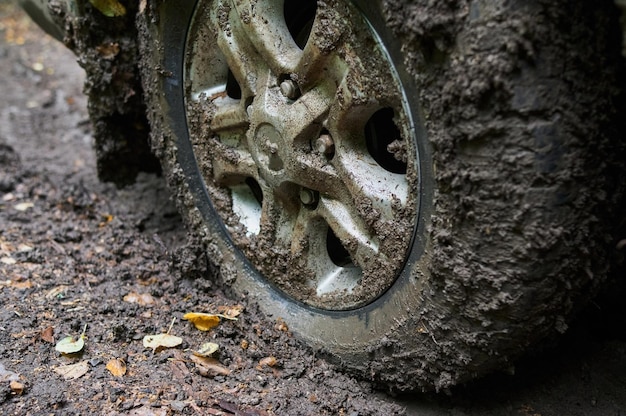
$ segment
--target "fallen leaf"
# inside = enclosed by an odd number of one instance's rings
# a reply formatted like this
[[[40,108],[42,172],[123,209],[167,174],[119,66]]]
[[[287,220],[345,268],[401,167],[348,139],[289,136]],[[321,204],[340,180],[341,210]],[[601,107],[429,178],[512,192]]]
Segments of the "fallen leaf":
[[[203,331],[207,331],[217,326],[220,322],[220,318],[218,315],[202,313],[188,313],[183,316],[183,319],[192,322],[197,329]]]
[[[29,280],[24,281],[14,282],[13,282],[11,286],[12,287],[18,289],[26,289],[31,288],[33,287],[33,283]]]
[[[88,0],[92,5],[103,14],[108,17],[117,17],[126,15],[126,10],[124,6],[120,2],[116,0]]]
[[[278,318],[277,321],[277,322],[274,327],[276,330],[284,332],[288,332],[288,327],[287,325],[282,318]]]
[[[154,298],[148,293],[141,294],[134,292],[129,292],[123,299],[124,301],[130,303],[134,303],[138,304],[142,306],[146,306],[154,304],[155,302]]]
[[[117,377],[121,377],[126,374],[127,366],[126,368],[126,364],[123,359],[118,358],[114,358],[107,362],[106,367],[106,368],[112,374]]]
[[[160,408],[155,408],[149,404],[145,404],[147,405],[130,410],[128,414],[130,416],[166,416],[168,413],[168,408],[164,407]]]
[[[263,358],[259,362],[259,366],[258,364],[257,368],[262,368],[265,366],[269,367],[273,367],[277,364],[277,360],[275,357],[271,356]]]
[[[98,224],[98,227],[102,228],[102,227],[106,226],[106,224],[110,223],[114,218],[114,216],[109,214],[102,214],[103,221]]]
[[[89,371],[89,364],[87,360],[78,363],[69,365],[61,366],[54,368],[54,370],[57,374],[61,375],[64,379],[69,380],[77,379],[85,374]]]
[[[17,249],[19,253],[20,252],[28,252],[33,250],[33,247],[30,246],[25,244],[19,244]]]
[[[5,257],[0,258],[0,262],[4,264],[11,265],[16,264],[17,261],[13,258],[9,256],[5,256]]]
[[[144,336],[143,340],[143,344],[145,348],[152,348],[154,353],[158,348],[171,348],[176,347],[182,344],[183,340],[182,338],[164,333],[156,335],[148,335]]]
[[[219,345],[215,343],[209,342],[207,342],[202,345],[199,350],[195,351],[192,352],[196,356],[204,357],[208,357],[215,353],[219,348]]]
[[[41,332],[40,336],[42,340],[49,343],[54,344],[54,337],[53,335],[54,329],[51,325]]]
[[[22,211],[22,212],[34,207],[34,204],[31,202],[22,202],[24,203],[19,203],[14,206],[14,208],[18,211]]]
[[[82,334],[76,339],[71,336],[66,337],[62,339],[56,344],[55,349],[63,354],[71,354],[76,353],[82,350],[84,346],[85,333],[87,325],[85,325]]]
[[[218,306],[217,310],[227,319],[231,319],[235,318],[240,315],[243,310],[243,306],[241,305],[236,305],[232,306]]]
[[[207,357],[203,357],[192,355],[191,359],[197,366],[198,370],[201,375],[210,377],[218,375],[226,376],[230,374],[230,370],[219,363],[219,361],[213,358]]]
[[[18,381],[12,380],[10,383],[10,388],[14,394],[19,395],[21,395],[23,392],[25,388],[24,384]]]
[[[111,60],[120,53],[120,48],[118,42],[108,42],[96,47],[97,52],[106,60]],[[113,216],[110,216],[112,221]]]
[[[64,354],[72,354],[78,352],[82,350],[84,346],[84,339],[81,337],[75,339],[71,335],[62,339],[56,344],[55,349],[60,352]]]
[[[48,293],[44,296],[48,299],[52,299],[55,298],[60,299],[65,298],[65,293],[69,288],[70,287],[66,285],[62,285],[54,288],[47,292]]]

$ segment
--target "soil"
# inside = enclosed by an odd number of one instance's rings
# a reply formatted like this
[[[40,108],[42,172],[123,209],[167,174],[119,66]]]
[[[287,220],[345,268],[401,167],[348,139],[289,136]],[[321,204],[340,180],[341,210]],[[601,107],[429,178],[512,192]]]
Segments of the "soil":
[[[346,376],[299,344],[279,317],[265,317],[251,301],[229,298],[211,280],[195,274],[203,255],[194,251],[161,177],[143,174],[135,184],[121,190],[97,180],[91,129],[82,88],[84,76],[71,52],[44,34],[11,3],[0,1],[0,88],[3,98],[0,104],[0,305],[0,408],[3,414],[186,414],[261,415],[265,414],[426,415],[626,415],[626,306],[622,300],[626,291],[623,271],[553,346],[512,366],[509,374],[498,374],[439,394],[392,397],[368,382]],[[236,321],[224,320],[216,327],[203,333],[181,318],[186,312],[219,312],[240,305],[243,310]],[[183,339],[182,346],[153,350],[142,345],[143,336],[168,332]],[[55,350],[56,343],[67,336],[79,337],[86,325],[84,347],[78,354],[63,355]],[[192,352],[208,341],[220,345],[212,360],[194,358]]]

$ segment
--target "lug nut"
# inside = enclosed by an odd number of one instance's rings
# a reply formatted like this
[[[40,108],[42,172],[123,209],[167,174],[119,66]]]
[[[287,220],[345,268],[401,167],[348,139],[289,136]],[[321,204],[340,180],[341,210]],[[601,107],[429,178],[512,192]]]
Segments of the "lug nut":
[[[299,90],[297,85],[294,81],[290,79],[285,79],[287,80],[282,81],[280,85],[280,89],[282,94],[287,98],[292,100],[297,98],[299,93]]]
[[[322,154],[329,155],[333,154],[335,150],[334,142],[331,136],[327,134],[322,134],[315,142],[315,148],[317,152]]]
[[[306,188],[302,188],[300,192],[300,198],[301,202],[305,205],[312,205],[316,203],[317,199],[315,192],[313,190]]]

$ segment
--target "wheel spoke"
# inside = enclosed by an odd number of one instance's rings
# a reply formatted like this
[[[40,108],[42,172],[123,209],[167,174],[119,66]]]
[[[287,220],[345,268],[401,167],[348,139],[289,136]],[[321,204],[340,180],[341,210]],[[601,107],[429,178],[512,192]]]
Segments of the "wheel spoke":
[[[245,110],[243,109],[240,101],[227,98],[221,98],[213,102],[216,106],[216,111],[211,121],[210,126],[211,130],[217,133],[225,131],[245,131],[249,124],[249,119]]]
[[[284,0],[260,0],[256,1],[232,0],[233,7],[239,18],[231,18],[231,29],[235,37],[239,39],[245,36],[253,47],[262,57],[266,64],[276,74],[286,74],[292,72],[298,61],[301,51],[291,36],[284,20],[283,13]]]
[[[343,201],[327,198],[321,198],[318,208],[318,212],[327,222],[344,247],[349,253],[354,263],[362,269],[367,269],[369,264],[378,256],[382,255],[379,251],[377,238],[369,228],[366,223],[357,213],[358,211],[354,205],[346,197]]]
[[[312,86],[318,84],[320,80],[334,80],[337,86],[339,82],[344,77],[347,70],[346,64],[337,54],[334,49],[333,45],[337,43],[337,39],[341,34],[334,31],[325,30],[328,22],[328,17],[318,13],[313,23],[310,37],[303,50],[297,65],[295,72],[301,81],[301,89],[306,90]]]
[[[364,197],[370,200],[375,208],[388,219],[393,219],[392,202],[397,204],[404,205],[409,201],[409,187],[406,175],[393,173],[380,166],[368,152],[365,140],[365,126],[370,116],[381,107],[375,102],[361,100],[362,93],[357,87],[348,87],[346,79],[340,86],[337,94],[343,100],[335,100],[331,106],[330,110],[329,130],[334,133],[336,154],[333,164],[349,193],[355,197]]]
[[[238,12],[231,4],[231,0],[222,0],[219,7],[215,8],[211,18],[214,23],[214,29],[217,36],[217,45],[225,57],[228,67],[239,84],[243,96],[253,96],[256,90],[258,71],[264,67],[262,58],[258,55],[242,27],[242,23]]]
[[[258,171],[256,163],[250,154],[246,149],[241,148],[233,149],[220,144],[213,147],[211,151],[213,155],[212,159],[213,165],[213,175],[217,183],[224,185],[228,185],[234,181],[238,182],[247,177],[258,178]]]

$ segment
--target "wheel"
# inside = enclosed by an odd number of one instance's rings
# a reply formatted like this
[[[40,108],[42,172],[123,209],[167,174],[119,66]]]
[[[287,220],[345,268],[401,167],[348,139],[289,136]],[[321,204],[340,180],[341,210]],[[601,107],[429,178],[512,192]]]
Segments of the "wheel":
[[[529,347],[554,332],[563,332],[569,317],[603,279],[611,236],[597,215],[621,195],[607,175],[617,158],[611,139],[612,91],[620,39],[608,28],[619,27],[606,7],[519,1],[428,2],[376,1],[209,0],[152,4],[140,12],[141,62],[154,150],[160,158],[190,229],[201,237],[223,281],[237,293],[254,298],[268,315],[282,318],[297,336],[347,369],[400,390],[444,388],[507,365]],[[601,20],[607,30],[589,30]]]

